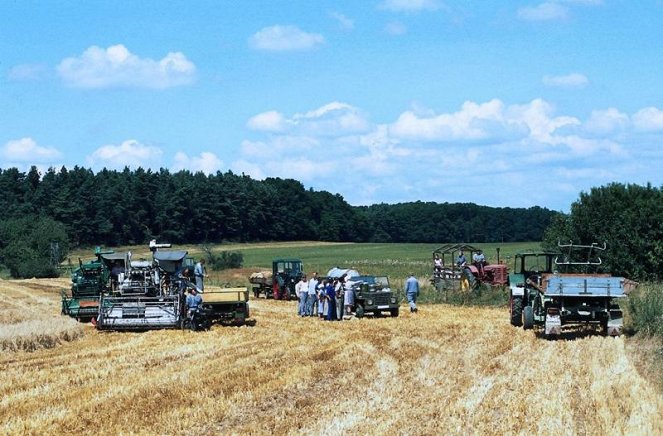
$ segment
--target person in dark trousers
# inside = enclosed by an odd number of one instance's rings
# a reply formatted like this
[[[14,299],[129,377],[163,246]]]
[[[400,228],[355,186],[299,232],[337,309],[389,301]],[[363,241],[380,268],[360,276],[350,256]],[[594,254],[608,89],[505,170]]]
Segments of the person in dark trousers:
[[[325,319],[328,321],[333,321],[337,320],[336,309],[336,291],[334,286],[331,280],[329,280],[325,288],[325,294],[327,302],[327,311]]]

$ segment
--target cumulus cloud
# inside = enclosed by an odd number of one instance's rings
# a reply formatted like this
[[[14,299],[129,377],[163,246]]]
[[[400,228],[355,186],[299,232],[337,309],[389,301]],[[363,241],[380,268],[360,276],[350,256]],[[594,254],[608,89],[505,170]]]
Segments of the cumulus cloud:
[[[502,138],[515,135],[521,136],[527,133],[525,120],[521,117],[506,118],[504,105],[499,99],[494,99],[486,103],[478,104],[474,102],[465,102],[459,111],[452,113],[425,115],[421,116],[411,111],[404,112],[399,117],[390,127],[390,133],[398,138],[420,141],[477,141],[492,138]]]
[[[158,61],[148,58],[141,58],[131,52],[123,45],[119,44],[104,49],[97,46],[92,46],[87,49],[78,57],[71,57],[63,59],[57,67],[58,74],[67,85],[82,88],[106,88],[117,87],[161,89],[190,84],[195,80],[196,66],[181,52],[171,52]]]
[[[345,103],[337,102],[331,102],[319,108],[303,113],[297,113],[288,118],[276,111],[270,111],[259,114],[249,119],[247,126],[253,130],[272,132],[282,132],[297,133],[301,135],[322,135],[337,136],[354,132],[361,132],[366,130],[369,124],[363,114],[356,108]]]
[[[350,30],[354,29],[354,21],[343,14],[339,12],[333,11],[329,13],[330,17],[337,21],[339,25],[342,30]]]
[[[62,157],[62,153],[54,147],[42,146],[38,145],[34,139],[29,137],[22,138],[8,141],[0,150],[0,156],[7,162],[20,162],[36,163],[38,162],[45,163],[51,162]]]
[[[572,73],[567,75],[551,76],[547,75],[543,77],[542,81],[546,86],[553,87],[569,88],[578,87],[583,87],[587,85],[589,81],[585,75],[578,73]]]
[[[276,111],[268,111],[251,117],[247,123],[247,127],[252,130],[277,132],[282,131],[285,129],[286,120],[282,114]]]
[[[244,141],[231,168],[257,178],[274,177],[292,177],[312,187],[340,193],[353,204],[420,200],[425,201],[474,202],[496,206],[526,207],[540,205],[560,210],[567,209],[580,191],[614,181],[661,180],[654,169],[663,166],[660,145],[663,141],[663,111],[654,107],[644,108],[630,116],[614,108],[593,111],[585,120],[560,112],[550,103],[540,98],[520,104],[510,104],[495,99],[485,102],[466,101],[455,111],[436,111],[419,105],[396,116],[391,123],[374,124],[361,114],[362,130],[339,128],[341,115],[360,114],[361,110],[347,103],[335,102],[288,116],[274,110],[284,130],[255,130],[256,138]],[[542,177],[549,181],[544,189],[522,189]],[[319,121],[334,120],[334,128],[320,128]]]
[[[649,131],[653,132],[658,131],[663,131],[663,111],[655,107],[648,107],[640,110],[634,114],[632,118],[635,128],[641,131]]]
[[[156,168],[160,167],[162,151],[159,147],[146,145],[132,139],[125,141],[118,145],[105,145],[99,148],[86,158],[87,164],[92,167],[98,169],[104,167],[114,169],[121,169],[126,166],[134,169],[139,167],[148,168]]]
[[[308,33],[303,31],[296,26],[290,25],[276,25],[269,27],[265,27],[250,37],[249,42],[250,47],[258,50],[273,51],[291,51],[310,50],[324,43],[325,39],[322,35],[314,33]]]
[[[628,115],[615,108],[609,108],[605,110],[593,110],[589,118],[584,124],[584,129],[591,134],[602,135],[623,131],[630,125],[630,119]]]
[[[379,4],[379,8],[396,12],[414,12],[427,10],[432,11],[437,10],[441,8],[441,3],[437,0],[384,0]]]
[[[563,20],[568,18],[569,11],[567,7],[557,2],[546,2],[533,6],[520,7],[517,12],[518,18],[527,21],[542,21]]]
[[[177,152],[174,157],[172,167],[173,171],[187,170],[191,172],[202,172],[208,175],[213,174],[222,169],[223,163],[213,152],[203,152],[198,156],[193,156],[189,157],[186,153],[181,152]]]

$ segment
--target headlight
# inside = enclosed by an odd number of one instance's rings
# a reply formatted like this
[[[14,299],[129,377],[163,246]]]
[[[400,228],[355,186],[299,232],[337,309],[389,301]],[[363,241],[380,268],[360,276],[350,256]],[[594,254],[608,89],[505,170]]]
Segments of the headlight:
[[[394,304],[396,303],[396,300],[393,296],[391,299],[391,303]]]
[[[373,305],[373,301],[370,299],[367,300],[367,305]]]

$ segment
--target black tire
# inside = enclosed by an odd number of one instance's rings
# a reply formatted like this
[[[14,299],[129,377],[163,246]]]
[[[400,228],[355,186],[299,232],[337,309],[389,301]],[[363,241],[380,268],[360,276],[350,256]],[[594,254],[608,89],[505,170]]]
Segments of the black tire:
[[[357,305],[356,309],[355,314],[357,318],[362,318],[364,315],[365,314],[364,309],[362,305]]]
[[[523,328],[526,330],[532,329],[534,325],[534,319],[533,310],[531,306],[527,305],[523,310]]]
[[[398,317],[399,315],[399,308],[394,308],[390,310],[390,313],[391,317]]]
[[[511,307],[510,320],[511,325],[519,327],[523,325],[523,317],[522,298],[518,297],[512,297],[511,303]]]

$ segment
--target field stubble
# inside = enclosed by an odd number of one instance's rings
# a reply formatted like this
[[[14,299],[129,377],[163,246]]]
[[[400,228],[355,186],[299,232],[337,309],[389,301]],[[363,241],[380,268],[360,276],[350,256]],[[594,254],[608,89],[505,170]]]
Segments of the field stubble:
[[[142,333],[98,333],[89,326],[77,340],[34,352],[5,352],[0,359],[0,425],[4,433],[158,433],[281,434],[285,433],[344,434],[388,433],[407,434],[473,433],[614,434],[662,434],[663,397],[637,373],[625,350],[625,340],[590,335],[575,340],[545,341],[528,332],[510,327],[504,309],[443,306],[423,306],[417,315],[407,313],[398,318],[365,319],[331,323],[295,316],[294,303],[260,300],[250,302],[257,326],[233,328],[214,327],[210,332],[154,331]],[[59,312],[58,295],[48,281],[38,281],[43,293],[36,295],[54,306],[46,316]],[[7,287],[2,285],[3,302],[10,289],[34,289],[33,283],[13,282]]]

